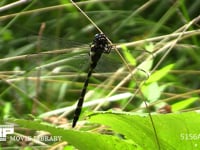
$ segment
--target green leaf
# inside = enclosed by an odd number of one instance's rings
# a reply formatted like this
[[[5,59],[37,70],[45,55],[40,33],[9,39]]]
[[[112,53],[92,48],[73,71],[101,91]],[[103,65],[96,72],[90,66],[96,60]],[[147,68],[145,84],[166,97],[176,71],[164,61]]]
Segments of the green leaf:
[[[200,120],[200,114],[195,112],[186,112],[188,113],[172,114],[166,114],[152,115],[154,123],[154,127],[156,130],[159,142],[160,149],[175,150],[174,149],[180,150],[185,149],[192,149],[196,148],[196,146],[200,145],[200,126],[199,128]],[[159,147],[155,139],[155,133],[153,129],[152,124],[148,115],[142,116],[137,114],[129,113],[98,113],[91,115],[90,121],[97,123],[103,124],[110,127],[115,132],[123,134],[125,138],[130,139],[136,143],[141,147],[146,150],[147,149],[151,150],[154,149],[159,149]]]
[[[171,65],[167,65],[167,66],[163,68],[158,71],[157,71],[151,75],[147,81],[145,83],[149,84],[147,83],[157,82],[158,81],[166,75],[174,66],[174,64],[169,64]]]
[[[186,99],[176,103],[172,105],[172,109],[173,113],[175,111],[181,110],[185,108],[186,108],[200,98],[198,97],[192,97],[187,99]]]
[[[139,149],[140,149],[138,146],[131,141],[130,143],[130,140],[124,140],[114,136],[106,135],[102,135],[98,133],[87,132],[81,131],[77,131],[73,129],[69,129],[57,128],[53,126],[46,125],[39,122],[34,121],[30,121],[19,119],[9,119],[9,122],[12,122],[17,124],[21,127],[25,127],[34,130],[43,130],[48,132],[55,136],[61,136],[61,139],[68,142],[80,150],[93,150],[91,149],[100,150],[113,150],[113,149],[117,150],[121,150],[125,148],[128,150]]]
[[[130,54],[132,53],[130,53],[128,48],[124,45],[121,45],[121,47],[123,50],[123,54],[126,59],[130,64],[134,66],[135,64],[136,66],[136,61],[134,57],[132,57],[134,56]]]
[[[9,116],[12,109],[12,106],[10,102],[6,102],[4,105],[3,110],[3,115],[4,119],[8,118],[8,116]]]
[[[162,91],[158,85],[157,82],[153,82],[155,83],[152,83],[146,86],[142,86],[142,91],[144,95],[147,99],[148,101],[153,102],[159,99],[160,95],[161,95],[161,91]]]
[[[162,91],[164,91],[166,87],[167,87],[172,84],[169,83],[161,86],[159,86],[157,82],[153,82],[153,83],[143,85],[142,87],[142,91],[144,95],[147,99],[148,101],[153,102],[159,99],[162,93]]]
[[[153,51],[155,47],[155,45],[151,42],[147,44],[145,44],[145,50],[147,50],[149,52],[153,52]]]
[[[151,43],[147,43],[149,44],[145,44],[145,48],[144,48],[146,53],[148,53],[151,57],[151,59],[147,59],[140,64],[139,67],[140,69],[145,71],[146,73],[147,74],[151,69],[153,65],[153,59],[154,61],[153,56],[154,55],[150,53],[153,52],[154,48],[154,45]]]

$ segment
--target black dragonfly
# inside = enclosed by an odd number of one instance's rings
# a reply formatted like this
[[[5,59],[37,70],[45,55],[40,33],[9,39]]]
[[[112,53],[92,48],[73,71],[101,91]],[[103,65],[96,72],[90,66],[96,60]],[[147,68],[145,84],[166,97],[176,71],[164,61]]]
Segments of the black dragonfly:
[[[97,65],[97,64],[103,53],[110,53],[112,46],[109,42],[106,36],[102,33],[99,33],[94,36],[93,44],[92,42],[90,53],[90,64],[87,76],[79,99],[77,105],[74,115],[73,124],[72,122],[72,127],[75,127],[78,120],[81,112],[84,99],[87,89],[90,77],[91,77],[93,71]]]

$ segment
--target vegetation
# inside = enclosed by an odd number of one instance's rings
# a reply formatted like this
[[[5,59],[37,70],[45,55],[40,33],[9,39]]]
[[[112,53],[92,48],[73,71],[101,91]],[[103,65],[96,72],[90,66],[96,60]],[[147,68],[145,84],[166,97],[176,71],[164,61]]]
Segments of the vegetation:
[[[76,2],[79,7],[86,13],[96,25],[112,42],[115,46],[110,54],[104,54],[90,81],[84,107],[76,128],[72,129],[71,124],[76,103],[82,89],[87,72],[89,45],[92,41],[95,34],[100,32],[69,0],[51,1],[44,0],[20,1],[11,1],[1,0],[0,5],[0,65],[0,101],[2,106],[0,110],[1,124],[15,124],[15,133],[8,136],[6,142],[0,142],[2,149],[10,148],[15,149],[22,147],[26,149],[78,149],[82,150],[89,149],[166,149],[198,149],[200,140],[199,115],[198,111],[200,106],[199,89],[200,85],[199,68],[200,64],[199,37],[200,4],[197,0],[192,3],[188,0],[169,0],[161,1],[151,0],[147,1],[143,0],[100,0]],[[61,136],[61,140],[46,140],[36,139],[33,137],[58,137]],[[11,140],[13,136],[21,137],[21,141]],[[24,140],[25,137],[32,137],[28,141]]]

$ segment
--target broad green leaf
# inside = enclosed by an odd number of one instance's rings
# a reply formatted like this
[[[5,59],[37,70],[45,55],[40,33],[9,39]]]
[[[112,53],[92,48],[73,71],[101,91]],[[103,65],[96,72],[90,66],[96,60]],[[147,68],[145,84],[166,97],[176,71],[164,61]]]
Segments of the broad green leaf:
[[[158,82],[153,82],[155,83],[152,83],[146,86],[142,86],[142,91],[144,95],[147,99],[148,101],[152,102],[158,100],[158,98],[159,98],[161,94],[161,90],[157,83]]]
[[[172,105],[172,109],[173,113],[175,111],[181,110],[187,107],[193,103],[200,98],[198,97],[192,97],[187,99],[186,99],[178,102]]]
[[[159,99],[161,94],[163,93],[161,92],[165,90],[164,89],[170,85],[171,85],[170,83],[160,86],[159,86],[157,82],[155,82],[148,84],[144,84],[142,87],[142,91],[144,95],[147,99],[148,101],[153,102]]]
[[[50,133],[55,136],[61,136],[63,141],[67,141],[68,142],[80,150],[121,150],[125,148],[128,150],[141,149],[135,144],[132,141],[123,139],[115,136],[99,134],[99,133],[86,132],[82,131],[77,131],[73,129],[69,129],[57,128],[53,126],[46,125],[39,122],[34,121],[30,121],[19,119],[9,119],[9,122],[11,122],[15,123],[19,125],[19,127],[23,127],[28,128],[34,130],[41,130],[46,131]]]
[[[157,82],[158,81],[166,75],[174,66],[174,64],[169,64],[171,65],[168,65],[165,67],[159,70],[152,74],[149,78],[145,83],[146,83],[149,84],[147,83]]]
[[[91,115],[90,121],[97,123],[103,124],[110,127],[114,131],[123,135],[126,139],[130,139],[144,149],[147,150],[160,149],[165,150],[165,149],[170,150],[181,150],[194,149],[200,146],[200,126],[199,128],[200,121],[200,114],[195,112],[186,112],[188,113],[166,114],[152,115],[153,120],[157,135],[158,137],[159,147],[155,139],[155,133],[153,129],[152,124],[148,115],[142,116],[137,114],[129,113],[98,113]]]

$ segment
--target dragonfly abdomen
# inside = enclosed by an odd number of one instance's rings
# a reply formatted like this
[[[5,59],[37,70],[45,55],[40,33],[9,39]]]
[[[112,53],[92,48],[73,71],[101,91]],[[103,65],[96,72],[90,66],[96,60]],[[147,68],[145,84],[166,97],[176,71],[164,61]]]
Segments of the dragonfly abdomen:
[[[76,123],[78,120],[81,112],[84,99],[87,89],[90,77],[91,77],[92,73],[94,68],[90,67],[90,69],[89,69],[87,77],[84,83],[83,90],[82,88],[81,94],[78,101],[77,106],[75,111],[74,116],[72,127],[75,127]]]

